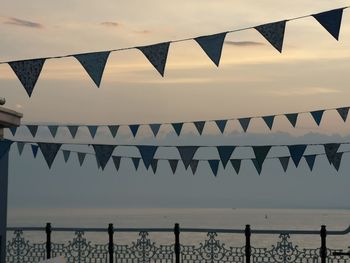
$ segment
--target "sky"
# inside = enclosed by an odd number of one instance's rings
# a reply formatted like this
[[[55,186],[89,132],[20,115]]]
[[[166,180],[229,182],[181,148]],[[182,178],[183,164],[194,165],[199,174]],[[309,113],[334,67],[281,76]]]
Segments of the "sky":
[[[27,97],[26,92],[7,64],[0,64],[1,95],[7,99],[6,106],[23,113],[25,122],[75,123],[86,124],[121,124],[174,122],[209,119],[219,119],[304,111],[349,106],[348,71],[350,67],[350,12],[347,8],[344,12],[339,43],[312,17],[287,22],[283,51],[280,55],[258,32],[252,29],[227,35],[219,68],[215,67],[195,41],[174,43],[170,47],[164,79],[160,76],[139,50],[135,49],[112,53],[109,58],[100,88],[96,87],[79,63],[73,58],[52,59],[47,61],[31,98]],[[137,46],[222,32],[310,14],[350,5],[350,1],[285,1],[269,0],[263,1],[211,0],[195,1],[191,0],[169,1],[152,0],[148,1],[95,1],[91,0],[55,1],[38,0],[34,2],[5,1],[2,5],[0,16],[0,61],[5,61],[97,51]],[[257,195],[245,202],[245,206],[321,206],[319,191],[310,189],[316,177],[297,177],[293,183],[305,185],[302,197],[312,196],[313,201],[307,204],[300,198],[293,203],[296,188],[285,187],[286,181],[280,180],[274,185],[274,177],[281,174],[280,167],[268,170],[274,175],[263,183],[267,175],[259,177],[250,169],[245,170],[253,179],[226,177],[220,183],[217,179],[214,193],[210,190],[212,181],[207,168],[200,171],[206,179],[194,177],[189,180],[185,171],[177,179],[159,176],[157,180],[149,179],[149,187],[142,189],[145,178],[119,179],[101,176],[93,169],[79,169],[78,165],[56,166],[50,172],[37,160],[33,162],[29,155],[20,156],[13,150],[10,183],[10,204],[14,206],[34,205],[45,198],[36,198],[33,193],[42,179],[51,186],[49,191],[43,191],[43,196],[61,206],[68,205],[75,194],[68,192],[64,194],[55,188],[55,183],[63,187],[67,174],[88,173],[96,191],[89,200],[99,195],[103,188],[100,184],[110,184],[111,180],[118,185],[119,192],[109,198],[130,198],[130,205],[138,206],[137,198],[131,198],[125,192],[137,185],[141,206],[180,206],[186,204],[197,206],[217,206],[222,202],[227,206],[234,200],[244,199],[245,188],[239,187],[262,183],[261,194],[268,192],[266,199],[262,199]],[[214,126],[207,127],[203,139],[194,138],[193,127],[184,127],[188,135],[175,139],[167,127],[162,128],[160,139],[151,141],[160,144],[170,141],[184,143],[196,140],[201,143],[233,140],[240,142],[242,136],[248,141],[264,144],[279,139],[287,143],[295,140],[295,136],[304,136],[324,142],[334,138],[345,141],[350,132],[349,123],[343,123],[336,112],[326,112],[321,126],[317,127],[309,115],[302,115],[297,129],[293,129],[284,118],[277,118],[271,133],[261,120],[254,120],[250,128],[253,134],[243,135],[238,123],[231,122],[223,139]],[[324,189],[337,178],[333,190],[342,187],[333,200],[324,205],[328,207],[346,207],[346,191],[343,186],[348,182],[345,167],[338,177],[326,177],[320,180]],[[204,199],[191,202],[184,200],[176,202],[177,191],[160,201],[173,184],[185,185],[182,196],[190,196],[195,186],[199,182]],[[143,129],[138,140],[133,140],[127,130],[123,130],[120,142],[138,143],[149,140],[149,130]],[[277,188],[286,190],[285,204],[275,200],[281,194]],[[79,140],[90,142],[86,134],[80,134]],[[307,173],[305,167],[291,172],[291,176],[298,172]],[[234,184],[238,193],[230,192],[229,183]],[[21,179],[28,170],[33,179]],[[334,172],[328,168],[318,170],[323,174]],[[105,142],[109,140],[101,135],[95,140]],[[111,168],[102,174],[112,176]],[[99,200],[103,202],[106,197],[104,192]],[[136,174],[126,168],[125,174]],[[76,201],[77,206],[89,204]],[[34,183],[22,187],[26,181]],[[117,202],[121,207],[129,203]]]

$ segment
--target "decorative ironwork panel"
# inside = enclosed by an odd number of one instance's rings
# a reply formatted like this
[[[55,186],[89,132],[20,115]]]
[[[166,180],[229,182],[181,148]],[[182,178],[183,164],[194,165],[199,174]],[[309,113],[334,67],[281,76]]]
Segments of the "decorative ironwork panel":
[[[52,257],[63,256],[67,262],[72,263],[108,263],[108,244],[102,244],[104,245],[98,244],[92,245],[90,241],[87,241],[84,236],[84,232],[80,231],[76,231],[73,240],[68,242],[68,245],[55,243],[52,243]]]
[[[121,263],[147,263],[151,262],[172,263],[174,262],[174,245],[162,245],[156,246],[155,242],[151,242],[151,241],[148,237],[148,232],[140,232],[139,235],[140,237],[136,242],[132,242],[131,246],[127,245],[115,245],[115,258],[116,262]]]
[[[14,263],[33,262],[33,263],[41,261],[46,258],[46,247],[45,243],[36,244],[32,244],[23,237],[23,231],[19,230],[14,231],[14,236],[11,240],[7,242],[6,253],[6,263]]]
[[[245,247],[232,247],[226,248],[224,243],[222,244],[216,238],[218,233],[212,232],[207,233],[208,239],[204,243],[200,243],[199,248],[191,245],[181,245],[181,263],[197,263],[204,262],[208,263],[231,262],[244,262],[245,252]]]

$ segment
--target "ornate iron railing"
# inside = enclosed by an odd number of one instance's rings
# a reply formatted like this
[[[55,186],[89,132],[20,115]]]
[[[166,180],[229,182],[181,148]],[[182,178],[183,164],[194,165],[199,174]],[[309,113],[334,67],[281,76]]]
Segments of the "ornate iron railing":
[[[114,228],[111,223],[107,228],[53,228],[49,222],[45,227],[11,227],[7,230],[13,233],[13,237],[7,242],[6,257],[6,263],[35,263],[47,258],[62,256],[70,263],[149,263],[153,262],[166,263],[197,263],[201,262],[212,263],[226,262],[287,263],[312,263],[316,262],[325,263],[343,263],[350,262],[350,258],[343,250],[327,248],[326,241],[327,236],[345,235],[350,233],[350,226],[342,231],[327,231],[325,226],[321,226],[321,231],[307,230],[255,230],[246,225],[245,229],[214,229],[182,228],[176,223],[174,228]],[[300,248],[289,240],[291,235],[317,235],[320,239],[320,247],[312,248]],[[268,248],[255,247],[251,245],[251,234],[260,235],[279,235],[277,243]],[[180,243],[180,233],[207,233],[206,239],[198,245]],[[217,238],[222,234],[234,235],[241,234],[245,239],[245,244],[237,247],[228,247]],[[173,233],[174,243],[157,245],[151,240],[150,233]],[[139,233],[137,240],[128,244],[122,244],[114,241],[115,234],[124,233]],[[74,232],[74,238],[67,243],[53,242],[51,236],[52,232]],[[23,232],[33,232],[42,231],[46,236],[46,242],[32,243],[24,237]],[[85,233],[107,233],[106,242],[102,244],[93,244],[85,238]]]

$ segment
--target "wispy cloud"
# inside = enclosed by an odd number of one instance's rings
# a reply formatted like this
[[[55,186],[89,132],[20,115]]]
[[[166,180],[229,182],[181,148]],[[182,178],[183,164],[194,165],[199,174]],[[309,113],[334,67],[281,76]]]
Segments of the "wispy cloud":
[[[18,26],[25,27],[40,29],[44,28],[44,26],[42,24],[35,22],[27,20],[25,20],[13,17],[8,17],[3,23],[5,24]]]
[[[137,34],[149,34],[152,32],[149,30],[143,30],[139,31],[137,30],[132,31]]]
[[[342,91],[335,89],[323,87],[306,87],[304,88],[300,88],[291,90],[289,89],[272,90],[268,91],[270,94],[278,96],[305,96],[321,94],[328,94],[339,93]]]
[[[264,45],[266,44],[262,42],[250,41],[225,41],[225,45],[226,44],[234,46],[244,46],[242,47],[249,46],[259,46]]]
[[[120,23],[116,22],[108,21],[106,21],[99,24],[106,27],[120,27],[121,25]]]

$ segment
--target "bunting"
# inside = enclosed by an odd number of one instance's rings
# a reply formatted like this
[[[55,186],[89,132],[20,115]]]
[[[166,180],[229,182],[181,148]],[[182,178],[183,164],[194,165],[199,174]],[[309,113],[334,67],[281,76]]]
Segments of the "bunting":
[[[119,170],[121,161],[121,157],[119,156],[112,156],[112,159],[115,167],[117,171]]]
[[[312,116],[317,125],[319,126],[321,122],[324,111],[325,110],[320,110],[316,111],[313,111],[309,113],[312,115]]]
[[[155,154],[158,148],[157,146],[137,146],[137,149],[138,147],[142,159],[146,168],[147,170],[151,164]]]
[[[147,46],[139,47],[138,48],[145,56],[154,67],[160,74],[163,78],[164,76],[164,72],[167,59],[170,42],[167,42],[163,43],[152,45]]]
[[[246,132],[248,128],[251,118],[242,118],[238,119],[238,120],[244,132]]]
[[[157,159],[153,159],[151,162],[151,166],[153,173],[156,173],[158,165],[158,160]]]
[[[231,159],[230,161],[232,166],[236,172],[238,175],[240,170],[241,164],[241,160],[239,159]]]
[[[183,125],[183,123],[172,123],[173,128],[178,136],[180,136]]]
[[[83,165],[86,155],[86,153],[78,152],[77,154],[79,163],[81,167]]]
[[[292,145],[288,146],[289,151],[292,159],[296,167],[298,167],[300,161],[307,147],[308,146],[303,144],[301,145]]]
[[[20,156],[22,154],[25,144],[22,142],[17,142],[17,146],[19,154]]]
[[[138,133],[139,125],[137,124],[135,125],[129,125],[129,127],[134,137],[136,137],[137,131]]]
[[[343,152],[338,152],[333,159],[333,162],[332,163],[336,170],[339,171],[340,166],[343,154]]]
[[[77,133],[79,126],[75,125],[68,125],[67,127],[73,139],[74,139]]]
[[[312,155],[305,155],[304,157],[307,163],[310,170],[311,172],[313,169],[316,157],[316,155],[314,154]]]
[[[194,121],[194,126],[195,126],[200,136],[201,135],[202,135],[203,130],[205,125],[205,121],[196,121],[195,123]]]
[[[272,130],[274,120],[275,116],[273,115],[269,115],[271,116],[263,116],[262,118],[267,126],[268,126],[269,129]]]
[[[113,138],[115,138],[117,134],[119,127],[119,125],[109,125],[108,127]]]
[[[194,39],[201,47],[203,50],[207,55],[213,62],[217,67],[219,66],[222,50],[223,44],[226,36],[226,32],[222,33],[221,33],[213,35],[198,37]]]
[[[178,164],[178,160],[172,159],[173,160],[168,160],[169,164],[173,174],[175,174],[175,173],[177,169]]]
[[[155,137],[156,137],[160,129],[161,125],[162,124],[151,124],[149,125],[152,132],[154,136]]]
[[[221,132],[223,135],[226,126],[227,120],[216,120],[215,122],[218,128]]]
[[[298,114],[299,113],[288,113],[290,114],[285,114],[286,117],[293,127],[295,128],[297,122]]]
[[[284,172],[286,172],[288,168],[290,157],[288,156],[284,157],[280,157],[278,158],[280,162]]]
[[[88,127],[87,125],[90,134],[92,138],[95,138],[95,136],[97,132],[98,126],[96,125],[89,125]]]
[[[191,160],[190,165],[191,170],[193,175],[196,173],[198,166],[199,161],[197,160]]]
[[[324,149],[328,160],[330,164],[332,164],[338,150],[340,146],[340,144],[338,143],[328,143],[324,145]]]
[[[350,107],[341,107],[343,108],[338,108],[336,109],[338,113],[344,122],[346,122],[347,116],[348,116],[349,108]]]
[[[49,125],[47,126],[53,138],[55,138],[58,130],[58,125]]]
[[[187,169],[189,165],[190,165],[193,158],[196,152],[199,147],[197,146],[177,146],[177,148],[179,152],[181,158],[186,169]]]
[[[256,30],[274,47],[281,53],[282,51],[284,36],[285,31],[286,21],[278,21],[280,22],[270,23],[266,24],[255,27]]]
[[[135,157],[131,159],[133,160],[132,161],[134,165],[136,171],[137,171],[139,166],[140,160],[140,158]]]
[[[63,150],[62,153],[63,151],[63,155],[65,163],[67,163],[68,159],[69,161],[70,154],[71,152],[67,150]]]
[[[229,161],[232,154],[236,147],[234,146],[218,146],[217,149],[218,152],[222,163],[224,168],[225,168],[228,162]]]
[[[218,160],[208,160],[209,165],[215,177],[217,176],[219,165],[220,161]]]
[[[261,175],[262,169],[262,163],[261,165],[257,159],[253,159],[251,160],[254,165],[254,167],[255,167],[258,174]]]
[[[27,127],[30,132],[33,138],[34,136],[35,138],[38,128],[38,126],[36,125],[27,125]]]
[[[51,168],[51,167],[56,156],[62,144],[56,143],[38,143],[38,147],[39,147],[46,161],[49,168]]]
[[[36,158],[38,151],[39,147],[36,145],[31,145],[31,147],[34,158]]]
[[[271,146],[254,146],[252,147],[255,155],[255,159],[256,163],[261,167],[265,160],[267,155],[271,148]]]
[[[341,23],[343,11],[343,7],[339,9],[333,10],[313,15],[313,17],[331,34],[337,41],[339,38],[339,34]]]
[[[114,145],[104,145],[94,144],[93,146],[96,156],[97,159],[103,171],[108,162],[116,146]]]

